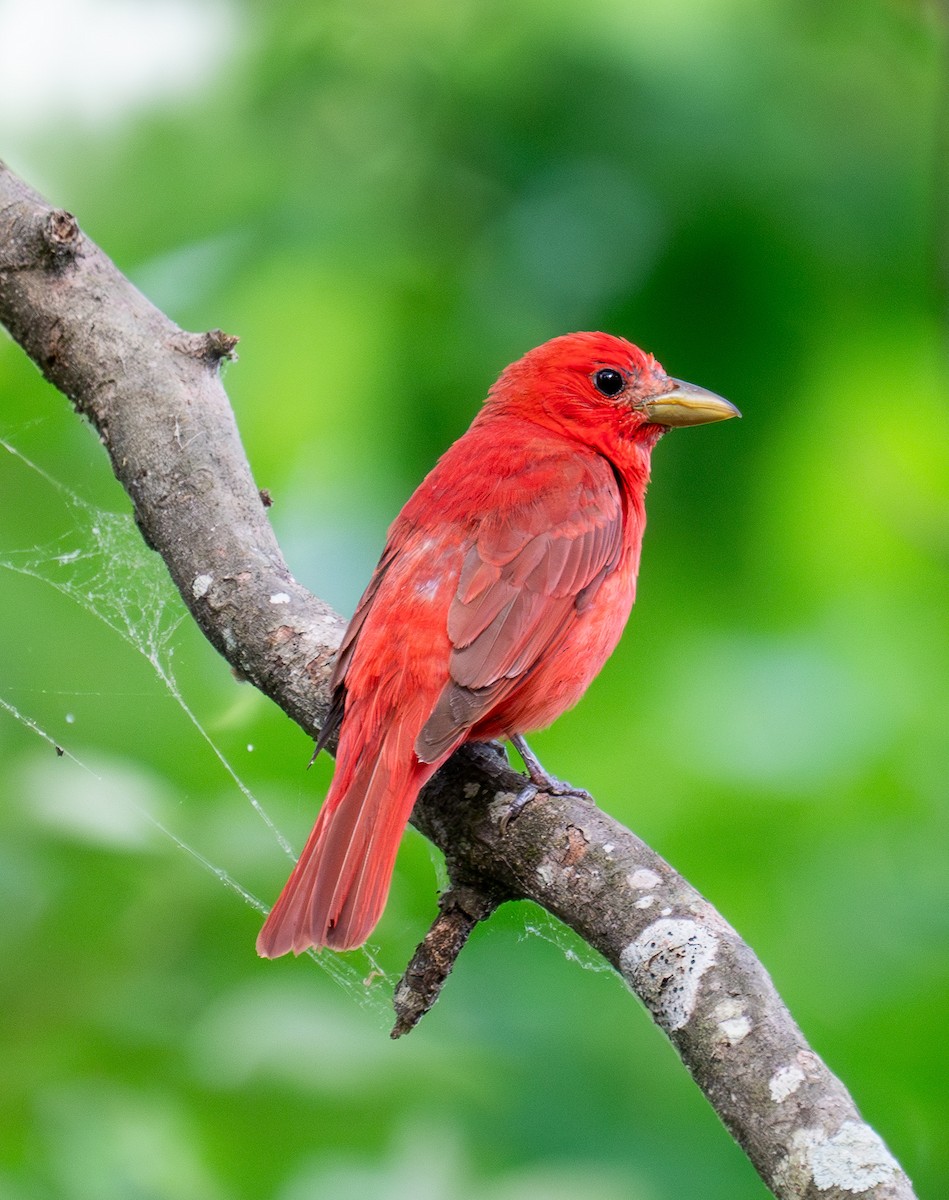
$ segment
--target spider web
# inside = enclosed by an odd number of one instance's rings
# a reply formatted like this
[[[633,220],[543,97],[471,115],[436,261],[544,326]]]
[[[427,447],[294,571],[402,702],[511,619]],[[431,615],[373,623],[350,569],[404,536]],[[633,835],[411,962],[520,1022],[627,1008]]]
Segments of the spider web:
[[[0,448],[40,480],[59,497],[69,528],[51,541],[22,550],[0,549],[0,567],[55,589],[104,624],[146,660],[155,675],[219,763],[232,785],[264,824],[273,840],[293,862],[296,857],[290,844],[190,706],[176,678],[173,667],[176,633],[187,615],[159,556],[146,548],[132,518],[97,507],[77,494],[20,451],[14,443],[0,436]],[[362,1006],[383,1022],[391,1021],[389,977],[368,946],[344,955],[308,952],[313,961]],[[522,937],[536,936],[559,950],[567,961],[589,971],[612,973],[610,966],[576,935],[541,909],[526,905]],[[233,876],[141,806],[128,801],[159,832],[249,906],[266,916],[269,907]],[[0,694],[0,708],[97,780],[98,773],[18,706]],[[441,887],[447,886],[443,862],[433,851],[433,863]],[[71,690],[61,694],[72,696],[83,694]]]
[[[296,858],[289,843],[197,716],[182,692],[173,669],[175,633],[187,615],[158,555],[147,551],[131,517],[98,508],[71,490],[1,436],[0,448],[49,487],[60,500],[69,528],[46,544],[18,550],[0,549],[0,568],[38,581],[61,593],[104,624],[145,659],[160,682],[220,764],[231,784],[266,826],[269,834],[292,861]],[[310,957],[363,1006],[379,1016],[391,1017],[384,986],[387,977],[370,950],[365,948],[345,956],[309,952]],[[217,865],[144,808],[133,805],[159,832],[250,906],[266,916],[268,907],[224,868]],[[0,709],[96,778],[98,774],[18,706],[0,695]]]

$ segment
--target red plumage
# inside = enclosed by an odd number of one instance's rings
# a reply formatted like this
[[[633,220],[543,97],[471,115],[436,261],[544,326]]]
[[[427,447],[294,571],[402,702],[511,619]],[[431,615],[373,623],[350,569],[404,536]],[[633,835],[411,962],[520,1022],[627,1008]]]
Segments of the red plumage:
[[[645,519],[644,502],[652,448],[669,425],[699,423],[737,415],[726,401],[668,377],[656,361],[625,340],[597,332],[556,337],[505,369],[467,433],[442,456],[391,526],[385,550],[344,637],[333,676],[334,703],[327,730],[340,727],[336,771],[327,799],[302,854],[258,938],[258,952],[268,957],[321,945],[343,950],[363,944],[382,914],[402,833],[420,788],[462,742],[518,735],[547,725],[579,699],[617,643],[633,603]]]

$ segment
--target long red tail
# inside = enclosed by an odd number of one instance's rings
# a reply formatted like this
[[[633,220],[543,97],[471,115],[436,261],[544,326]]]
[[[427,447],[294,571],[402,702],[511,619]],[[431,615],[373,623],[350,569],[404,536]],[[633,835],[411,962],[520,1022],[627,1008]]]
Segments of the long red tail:
[[[347,950],[363,944],[379,920],[387,898],[398,847],[418,793],[436,769],[436,764],[421,763],[413,752],[411,734],[392,728],[356,753],[353,765],[342,743],[336,774],[321,812],[296,865],[257,938],[257,952],[271,959],[292,950],[297,955],[311,946]]]

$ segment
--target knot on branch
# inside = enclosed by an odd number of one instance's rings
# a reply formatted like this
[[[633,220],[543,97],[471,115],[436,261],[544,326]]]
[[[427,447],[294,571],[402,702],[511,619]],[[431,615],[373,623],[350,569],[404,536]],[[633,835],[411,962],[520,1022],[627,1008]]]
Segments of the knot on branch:
[[[218,328],[205,333],[197,334],[177,332],[172,339],[172,346],[179,352],[215,368],[223,360],[236,361],[235,348],[240,340],[237,336],[228,334]]]
[[[67,211],[34,206],[18,200],[6,206],[7,224],[6,234],[0,241],[0,271],[21,272],[60,267],[76,257],[82,242],[82,235],[75,217]]]
[[[62,208],[48,212],[42,230],[43,241],[48,252],[58,261],[74,256],[80,246],[81,232],[78,223],[72,214]]]

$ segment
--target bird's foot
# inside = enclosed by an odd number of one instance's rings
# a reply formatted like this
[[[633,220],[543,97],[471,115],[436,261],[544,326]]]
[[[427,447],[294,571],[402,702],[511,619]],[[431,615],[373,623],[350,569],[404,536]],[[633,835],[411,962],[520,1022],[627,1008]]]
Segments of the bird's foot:
[[[530,781],[517,794],[509,805],[501,822],[501,833],[505,831],[512,821],[516,819],[527,805],[540,794],[552,796],[565,796],[570,795],[592,803],[592,798],[589,793],[566,782],[548,774],[521,735],[514,735],[510,739],[524,763]]]
[[[591,802],[592,798],[589,793],[549,774],[543,767],[539,760],[527,744],[522,735],[515,735],[510,739],[524,763],[529,779],[537,792],[543,792],[551,796],[573,795]]]
[[[534,783],[527,783],[511,800],[507,805],[502,814],[499,823],[499,832],[504,835],[512,821],[516,820],[528,803],[538,796],[540,790]]]

